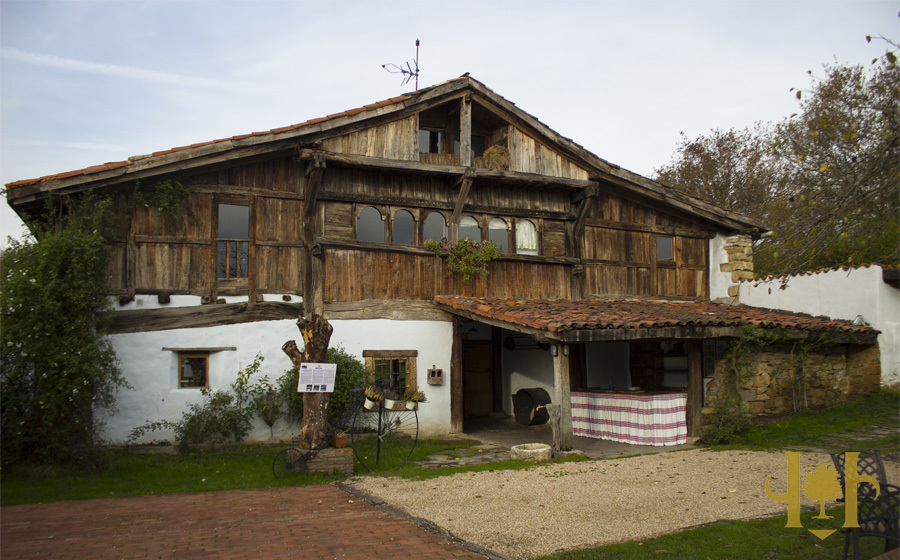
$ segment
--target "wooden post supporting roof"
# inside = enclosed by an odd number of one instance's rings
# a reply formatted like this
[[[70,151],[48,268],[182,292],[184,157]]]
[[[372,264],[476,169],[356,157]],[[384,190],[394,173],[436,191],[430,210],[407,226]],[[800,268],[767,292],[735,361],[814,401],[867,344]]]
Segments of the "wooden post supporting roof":
[[[451,368],[449,373],[450,395],[451,420],[450,433],[462,433],[464,428],[463,423],[463,372],[462,349],[462,342],[460,322],[454,316],[453,323],[453,337],[451,349]]]
[[[306,218],[311,217],[316,208],[319,187],[326,165],[325,155],[320,154],[315,154],[312,161],[307,164],[305,174],[308,179],[306,193],[303,203],[303,216]]]
[[[466,95],[461,101],[460,122],[460,157],[461,165],[465,167],[470,167],[472,163],[471,150],[471,143],[472,107],[471,96]]]
[[[701,411],[703,399],[702,352],[702,341],[694,340],[688,342],[688,385],[686,409],[687,437],[700,437],[702,428]]]
[[[555,344],[552,349],[554,372],[554,395],[551,402],[560,406],[560,451],[570,451],[573,447],[573,430],[571,404],[568,345],[564,344]]]

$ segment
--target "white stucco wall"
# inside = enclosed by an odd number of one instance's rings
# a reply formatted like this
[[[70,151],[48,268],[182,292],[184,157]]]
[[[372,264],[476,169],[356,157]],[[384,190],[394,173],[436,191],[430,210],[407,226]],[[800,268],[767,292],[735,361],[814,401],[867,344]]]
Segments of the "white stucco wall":
[[[227,389],[235,379],[238,371],[252,362],[258,352],[265,358],[260,372],[275,380],[293,365],[280,348],[288,340],[296,340],[301,347],[303,343],[295,319],[213,327],[111,335],[111,339],[125,377],[133,388],[119,390],[116,412],[107,417],[103,436],[111,443],[124,443],[132,429],[148,422],[164,419],[179,420],[189,403],[201,403],[200,389],[177,389],[177,353],[162,348],[200,348],[233,347],[237,349],[214,352],[209,357],[209,384],[214,389]],[[452,323],[435,321],[331,320],[334,331],[330,346],[341,346],[362,361],[362,350],[418,350],[417,371],[419,387],[425,392],[429,402],[419,406],[420,436],[447,434],[450,430],[450,353],[452,338]],[[299,425],[286,426],[282,419],[274,425],[275,439],[289,439],[299,433]],[[258,420],[246,441],[267,441],[271,438],[268,426]],[[428,386],[426,380],[427,370],[433,366],[444,369],[444,385]],[[138,441],[174,440],[170,432],[155,432]]]
[[[554,400],[554,378],[553,359],[549,350],[534,349],[518,349],[511,351],[505,348],[502,352],[503,374],[503,411],[510,415],[514,413],[512,401],[512,395],[525,388],[543,388]]]
[[[119,389],[117,401],[117,411],[106,419],[104,437],[112,443],[124,443],[132,429],[148,422],[165,419],[180,420],[189,403],[202,403],[200,389],[177,389],[177,352],[161,350],[163,348],[200,348],[233,347],[237,349],[211,353],[209,363],[209,385],[214,389],[226,389],[235,381],[238,371],[252,362],[258,352],[265,358],[260,371],[275,380],[291,367],[291,362],[280,348],[287,340],[294,339],[303,345],[295,320],[278,320],[194,329],[178,329],[163,331],[111,335],[111,339],[125,378],[133,389]],[[268,427],[260,421],[248,436],[248,440],[268,440],[270,436]],[[173,440],[172,432],[155,432],[144,437],[141,441]],[[295,430],[290,427],[286,433],[283,420],[275,424],[276,437],[290,437]]]
[[[381,319],[366,320],[330,320],[334,328],[331,346],[341,345],[347,351],[361,360],[363,350],[417,350],[417,382],[420,390],[424,392],[428,401],[418,407],[419,437],[428,437],[449,434],[451,429],[450,400],[450,374],[453,333],[452,323],[443,321],[408,321]],[[427,370],[433,368],[443,369],[443,385],[427,385]]]
[[[882,278],[882,267],[873,265],[866,267],[833,270],[804,275],[789,276],[785,290],[781,289],[782,283],[781,279],[762,281],[748,281],[740,283],[740,300],[742,304],[763,308],[783,310],[852,321],[859,315],[870,325],[882,332],[878,338],[881,356],[882,376],[882,385],[888,386],[900,382],[900,290],[885,283]]]
[[[728,263],[728,256],[724,248],[729,237],[718,233],[709,243],[709,288],[710,292],[709,297],[710,301],[722,300],[728,300],[727,288],[732,284],[730,272],[721,272],[719,264]]]

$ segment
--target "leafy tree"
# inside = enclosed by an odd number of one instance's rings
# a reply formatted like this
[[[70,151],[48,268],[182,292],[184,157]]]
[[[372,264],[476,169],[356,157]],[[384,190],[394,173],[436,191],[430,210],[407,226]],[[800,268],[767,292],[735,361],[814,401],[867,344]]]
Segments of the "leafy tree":
[[[53,225],[31,224],[32,233],[19,240],[10,239],[0,262],[0,404],[3,410],[0,419],[2,459],[5,464],[27,461],[50,463],[69,463],[89,458],[89,451],[98,438],[100,423],[94,413],[100,409],[113,409],[117,387],[126,385],[110,342],[104,336],[112,311],[102,279],[110,256],[109,245],[101,234],[99,218],[109,206],[109,200],[87,200]]]
[[[656,171],[658,181],[735,212],[758,217],[773,205],[780,190],[781,177],[778,172],[778,162],[769,149],[773,141],[773,128],[759,123],[752,129],[722,131],[717,129],[691,140],[681,133],[677,159]]]
[[[656,171],[658,180],[737,212],[760,218],[772,227],[772,235],[762,239],[756,248],[756,272],[762,274],[786,274],[812,269],[864,262],[895,264],[900,258],[900,93],[900,70],[891,49],[868,69],[862,66],[825,65],[823,78],[813,76],[810,90],[795,92],[800,104],[798,112],[774,126],[757,125],[753,130],[715,131],[692,140],[683,138],[672,162]]]

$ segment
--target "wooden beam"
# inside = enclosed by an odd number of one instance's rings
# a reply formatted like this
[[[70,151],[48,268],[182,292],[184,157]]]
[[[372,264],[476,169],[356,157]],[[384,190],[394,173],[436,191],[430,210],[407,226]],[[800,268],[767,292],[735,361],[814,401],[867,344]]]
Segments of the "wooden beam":
[[[462,166],[469,168],[472,164],[471,149],[472,117],[472,107],[471,96],[467,95],[461,99],[460,118],[460,159]]]
[[[580,239],[585,225],[586,218],[591,207],[595,197],[589,196],[580,201],[574,225],[574,235],[576,239]]]
[[[318,200],[356,203],[368,205],[393,205],[419,208],[453,210],[455,204],[451,202],[444,202],[436,200],[415,200],[393,195],[373,195],[361,193],[351,193],[319,190]],[[564,212],[534,209],[466,204],[463,208],[474,213],[502,214],[506,216],[532,218],[544,218],[563,221],[574,220],[576,216],[575,212]],[[462,182],[461,175],[455,185],[460,186]]]
[[[280,302],[245,303],[194,306],[120,311],[114,313],[112,323],[109,330],[110,334],[149,332],[185,328],[201,328],[215,326],[284,319],[296,319],[302,310],[302,305]]]
[[[559,437],[561,451],[570,451],[573,447],[573,431],[571,405],[571,396],[568,348],[568,344],[556,344],[552,350],[554,375],[554,394],[553,403],[560,406],[560,414]]]
[[[454,318],[452,332],[451,361],[449,374],[450,394],[451,422],[450,433],[462,433],[464,429],[463,388],[463,368],[462,341],[459,321]]]
[[[423,163],[413,161],[388,159],[318,150],[303,149],[299,151],[298,159],[311,159],[316,154],[323,154],[328,162],[337,165],[390,172],[441,176],[462,176],[465,168],[454,165],[443,165]],[[537,174],[478,168],[477,175],[479,181],[494,182],[524,188],[539,188],[578,191],[590,186],[592,182],[588,180],[549,176]]]
[[[584,329],[574,329],[561,332],[541,331],[556,339],[566,342],[601,342],[652,339],[677,339],[682,340],[697,339],[740,338],[747,333],[740,327],[706,326],[686,326],[684,327],[635,328]],[[824,340],[835,343],[867,345],[877,343],[877,334],[845,333],[775,328],[767,328],[766,331],[779,334],[790,340],[806,340],[811,341]]]
[[[457,317],[468,320],[502,328],[508,330],[521,333],[530,336],[536,340],[542,342],[559,342],[560,338],[551,338],[549,337],[556,334],[545,330],[528,327],[460,310],[455,309],[437,302],[437,306]]]
[[[325,304],[325,317],[330,320],[351,319],[382,319],[405,320],[452,321],[452,316],[441,309],[433,302],[419,300],[377,299],[346,302],[334,302]]]
[[[457,198],[453,212],[450,218],[450,223],[458,225],[460,221],[463,208],[476,174],[474,168],[468,167],[463,175]]]
[[[315,210],[319,187],[320,186],[326,165],[325,156],[318,154],[313,157],[307,165],[305,174],[307,178],[307,187],[303,204],[303,218],[309,218]]]
[[[687,437],[700,437],[702,428],[701,411],[703,404],[702,341],[697,340],[688,342],[688,385],[686,409]]]

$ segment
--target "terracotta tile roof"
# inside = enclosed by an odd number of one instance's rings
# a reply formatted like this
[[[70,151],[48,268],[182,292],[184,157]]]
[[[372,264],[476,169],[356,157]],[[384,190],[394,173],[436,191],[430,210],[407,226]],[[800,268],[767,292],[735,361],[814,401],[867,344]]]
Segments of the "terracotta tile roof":
[[[874,334],[878,331],[870,327],[856,325],[850,322],[750,307],[703,302],[684,302],[649,300],[606,300],[596,299],[574,300],[525,300],[494,298],[474,298],[438,295],[434,301],[455,311],[468,313],[517,325],[560,333],[570,330],[620,329],[678,327],[738,327],[749,325],[770,328],[847,333]]]
[[[403,103],[405,101],[423,93],[426,89],[411,93],[405,94],[361,107],[332,114],[325,117],[311,119],[301,123],[253,133],[245,134],[158,151],[150,155],[154,157],[213,144],[239,140],[255,136],[257,137],[293,131],[308,126],[345,117],[357,115],[364,112]],[[144,159],[151,156],[135,156],[123,161],[114,162],[93,166],[83,169],[54,174],[32,179],[19,180],[5,185],[7,189],[31,185],[38,183],[80,175],[87,175],[130,165],[136,161]]]

